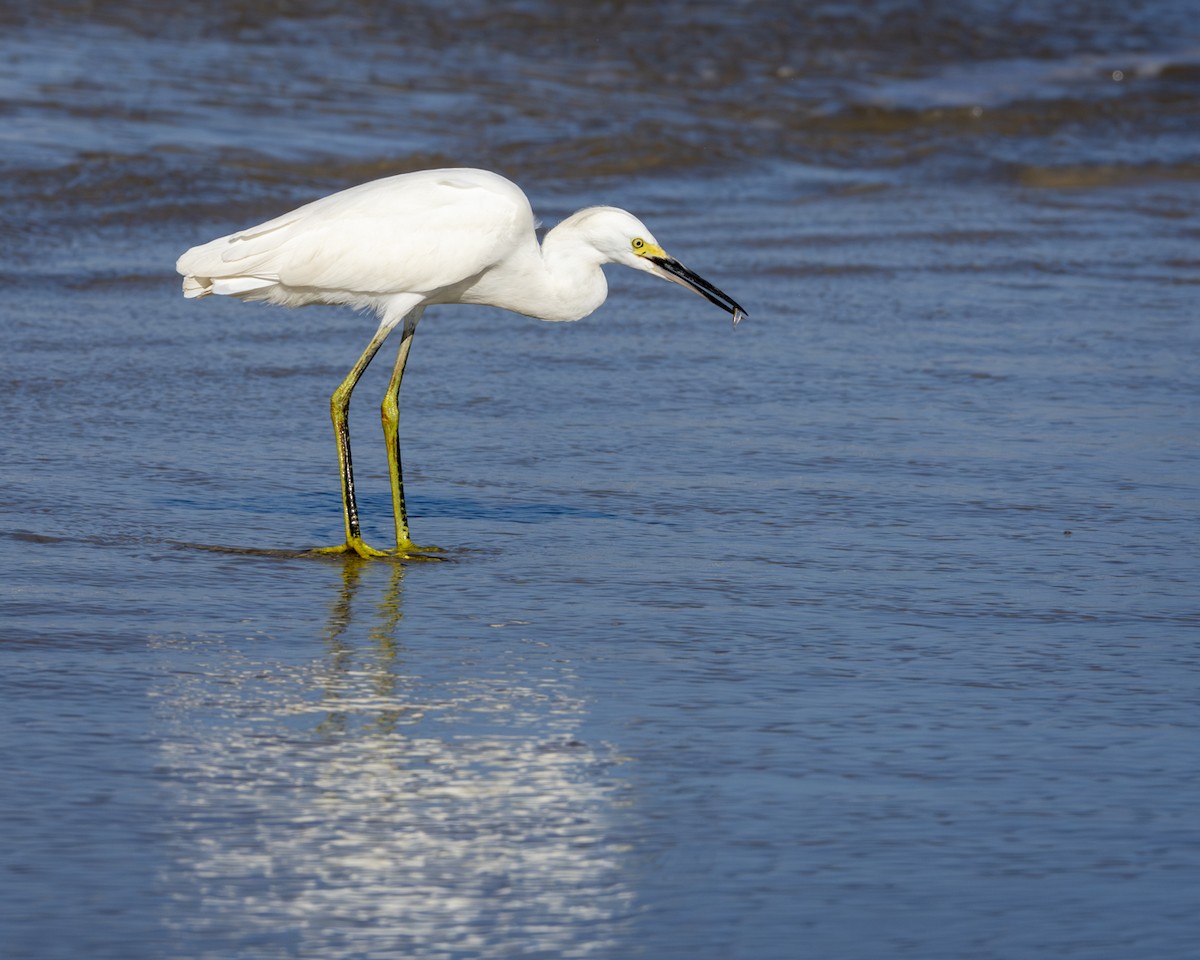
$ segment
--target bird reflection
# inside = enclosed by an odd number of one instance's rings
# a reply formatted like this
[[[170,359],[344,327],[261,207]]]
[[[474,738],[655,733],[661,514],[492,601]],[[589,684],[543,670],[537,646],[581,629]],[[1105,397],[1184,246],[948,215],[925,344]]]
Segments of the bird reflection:
[[[402,565],[347,562],[330,566],[332,595],[323,635],[279,638],[274,649],[260,641],[226,642],[203,670],[181,671],[158,702],[174,732],[162,738],[162,768],[171,812],[170,855],[160,880],[180,956],[202,941],[235,956],[273,942],[285,954],[309,956],[618,955],[622,926],[632,909],[623,850],[617,843],[620,784],[613,771],[615,758],[585,742],[580,730],[586,707],[570,667],[542,645],[481,624],[473,637],[447,637],[416,629],[404,616],[405,589],[424,584]],[[308,659],[294,654],[306,640],[322,652]]]
[[[341,583],[331,604],[325,642],[329,649],[329,667],[330,677],[325,689],[329,713],[316,727],[322,733],[343,729],[351,716],[347,711],[338,709],[338,700],[344,686],[337,678],[352,669],[356,645],[345,635],[355,623],[354,600],[360,588],[364,567],[356,558],[348,556],[340,558]],[[397,680],[393,669],[399,650],[398,633],[403,616],[401,598],[405,566],[396,562],[387,566],[387,579],[379,600],[374,605],[375,616],[368,619],[368,636],[375,666],[372,672],[374,677],[373,694],[382,703],[397,694]],[[373,723],[381,730],[393,730],[408,713],[408,708],[399,706],[391,709],[379,709]]]

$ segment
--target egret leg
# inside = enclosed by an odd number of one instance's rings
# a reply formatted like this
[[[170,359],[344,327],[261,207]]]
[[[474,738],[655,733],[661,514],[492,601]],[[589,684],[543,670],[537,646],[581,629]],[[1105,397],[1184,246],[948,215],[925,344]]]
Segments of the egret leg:
[[[417,310],[406,316],[398,353],[389,384],[381,405],[381,416],[386,446],[392,495],[397,554],[402,554],[417,550],[431,549],[418,547],[411,541],[405,504],[398,427],[399,423],[399,393],[403,374],[421,311]]]
[[[322,549],[317,552],[334,553],[353,552],[364,558],[386,556],[386,552],[374,549],[366,544],[362,538],[355,493],[349,435],[348,416],[349,404],[353,390],[363,373],[382,345],[391,329],[391,325],[382,324],[377,331],[350,372],[331,396],[330,406],[336,439],[341,480],[346,542],[343,546]]]

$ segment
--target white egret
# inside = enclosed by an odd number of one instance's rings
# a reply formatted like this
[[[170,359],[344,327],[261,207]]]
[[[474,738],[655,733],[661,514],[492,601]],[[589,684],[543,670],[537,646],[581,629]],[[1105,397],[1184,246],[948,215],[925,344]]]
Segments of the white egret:
[[[608,289],[601,265],[616,263],[681,284],[731,313],[735,325],[747,314],[735,301],[669,256],[639,219],[622,209],[600,206],[579,210],[547,233],[539,247],[531,205],[519,187],[495,173],[470,169],[441,169],[403,174],[366,183],[319,199],[273,220],[189,249],[177,261],[185,298],[216,294],[293,306],[315,303],[345,304],[377,313],[379,328],[330,400],[340,468],[346,543],[328,552],[352,552],[366,558],[389,554],[364,543],[355,498],[348,425],[348,403],[358,380],[393,328],[403,327],[399,349],[382,408],[393,504],[397,556],[420,551],[410,539],[404,500],[398,436],[399,388],[415,330],[426,306],[437,304],[488,304],[549,321],[575,321],[588,315],[604,302]]]

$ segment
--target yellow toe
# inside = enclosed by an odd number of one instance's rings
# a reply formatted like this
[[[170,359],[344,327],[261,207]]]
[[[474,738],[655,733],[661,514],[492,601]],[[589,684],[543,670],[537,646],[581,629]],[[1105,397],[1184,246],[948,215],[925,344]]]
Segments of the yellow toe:
[[[355,554],[364,559],[385,557],[391,555],[386,551],[379,550],[369,546],[360,538],[350,538],[346,543],[332,547],[314,548],[313,553],[328,555]]]

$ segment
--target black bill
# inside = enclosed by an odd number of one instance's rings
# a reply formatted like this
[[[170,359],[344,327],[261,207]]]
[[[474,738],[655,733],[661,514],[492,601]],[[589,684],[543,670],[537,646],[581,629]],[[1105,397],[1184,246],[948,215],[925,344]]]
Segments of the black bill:
[[[748,315],[739,304],[726,294],[672,258],[651,256],[647,258],[671,276],[665,277],[692,290],[733,315],[732,320],[734,327]]]

